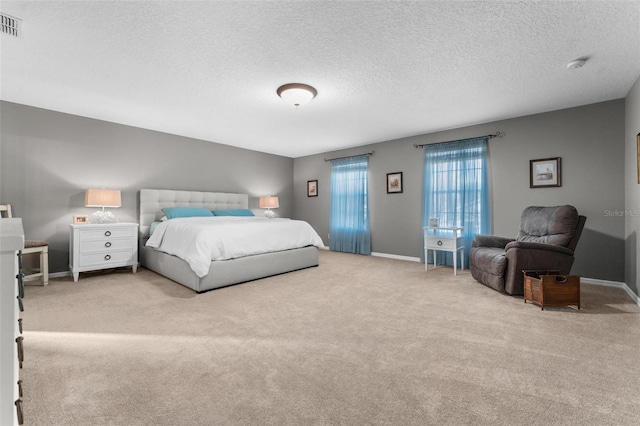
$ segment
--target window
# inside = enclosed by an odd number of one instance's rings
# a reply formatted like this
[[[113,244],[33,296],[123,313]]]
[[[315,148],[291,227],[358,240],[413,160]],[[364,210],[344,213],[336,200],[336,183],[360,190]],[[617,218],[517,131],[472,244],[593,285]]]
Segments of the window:
[[[359,156],[332,160],[330,215],[330,231],[329,246],[331,250],[352,253],[367,254],[371,253],[368,199],[368,156]]]
[[[438,218],[440,226],[464,226],[465,252],[465,264],[468,264],[468,255],[474,235],[490,233],[490,212],[487,158],[487,139],[483,137],[440,144],[425,145],[424,160],[423,213],[423,226],[429,226],[429,218]],[[439,252],[438,256],[442,257],[439,263],[452,264],[452,254]],[[421,255],[424,257],[424,249]]]

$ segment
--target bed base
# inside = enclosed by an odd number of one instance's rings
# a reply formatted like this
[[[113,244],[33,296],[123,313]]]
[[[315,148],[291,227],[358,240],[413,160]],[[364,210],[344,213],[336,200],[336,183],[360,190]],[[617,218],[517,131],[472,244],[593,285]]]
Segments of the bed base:
[[[198,277],[191,269],[187,263],[178,257],[154,250],[147,247],[141,247],[140,254],[141,265],[168,278],[194,290],[199,293],[217,288],[254,280],[319,265],[319,253],[316,247],[310,246],[301,248],[283,251],[250,256],[241,258],[212,262],[208,274],[202,278]]]

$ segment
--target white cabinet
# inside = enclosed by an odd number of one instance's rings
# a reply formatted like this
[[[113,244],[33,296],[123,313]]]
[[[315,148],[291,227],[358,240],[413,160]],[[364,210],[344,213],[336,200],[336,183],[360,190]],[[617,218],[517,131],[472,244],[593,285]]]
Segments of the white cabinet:
[[[114,223],[112,224],[70,224],[70,259],[69,268],[76,283],[81,272],[120,267],[131,266],[134,274],[137,270],[138,262],[138,223]]]
[[[457,253],[460,252],[460,261],[461,269],[464,270],[464,240],[462,227],[424,227],[425,266],[425,271],[428,271],[428,251],[432,249],[433,255],[433,260],[434,268],[436,265],[436,251],[445,251],[453,253],[454,275],[457,275]]]
[[[0,219],[0,425],[15,425],[22,424],[22,402],[19,390],[19,372],[22,356],[22,344],[21,327],[19,327],[20,303],[24,284],[17,278],[20,273],[18,252],[24,248],[24,236],[21,218],[14,219]]]

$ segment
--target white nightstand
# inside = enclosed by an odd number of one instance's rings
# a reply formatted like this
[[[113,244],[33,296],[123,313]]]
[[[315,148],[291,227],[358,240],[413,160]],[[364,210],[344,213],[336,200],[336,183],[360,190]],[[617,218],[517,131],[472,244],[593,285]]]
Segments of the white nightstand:
[[[434,268],[436,265],[436,251],[445,251],[454,253],[453,257],[454,269],[454,275],[457,275],[457,252],[460,251],[460,258],[461,270],[464,270],[464,248],[463,227],[424,227],[425,263],[425,271],[428,271],[428,250],[433,250],[433,260]]]
[[[138,223],[114,223],[112,224],[96,224],[70,225],[70,247],[69,251],[70,259],[69,268],[76,283],[80,272],[128,266],[132,266],[133,273],[137,272],[138,260]]]

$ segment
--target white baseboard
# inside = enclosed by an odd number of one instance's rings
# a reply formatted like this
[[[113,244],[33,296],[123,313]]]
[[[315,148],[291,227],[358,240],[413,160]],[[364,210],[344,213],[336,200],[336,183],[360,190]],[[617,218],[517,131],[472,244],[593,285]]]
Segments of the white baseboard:
[[[49,273],[49,278],[56,278],[65,277],[70,275],[70,271],[62,271],[64,272]],[[25,282],[38,281],[42,280],[40,276],[36,276],[38,277],[29,278],[25,278]]]
[[[66,277],[71,275],[69,271],[65,271],[61,272],[51,273],[49,275],[50,278],[57,278]]]
[[[416,262],[421,262],[420,258],[398,255],[383,253],[375,252],[371,252],[371,256],[387,258],[399,260],[402,260]]]
[[[640,307],[640,299],[630,288],[626,283],[613,281],[603,280],[598,279],[586,278],[581,277],[581,282],[585,283],[623,289],[636,304]]]

